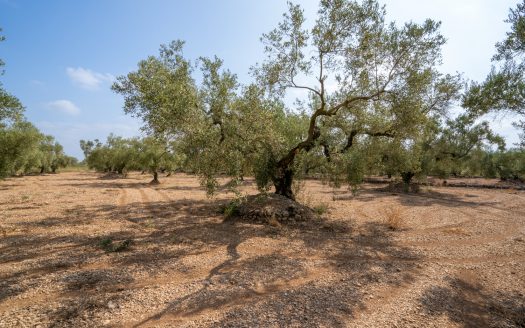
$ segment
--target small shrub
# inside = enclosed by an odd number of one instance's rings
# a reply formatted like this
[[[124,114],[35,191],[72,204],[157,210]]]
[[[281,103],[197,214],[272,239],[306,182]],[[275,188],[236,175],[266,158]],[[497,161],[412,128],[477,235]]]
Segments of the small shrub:
[[[226,218],[230,218],[237,215],[239,211],[237,203],[232,201],[226,205],[223,211],[223,213]]]
[[[130,246],[132,241],[131,239],[127,239],[122,242],[118,244],[113,247],[113,252],[119,252],[127,250]]]
[[[102,240],[101,240],[99,244],[100,247],[105,251],[109,253],[110,252],[121,252],[127,250],[130,246],[132,242],[132,240],[131,239],[127,239],[120,243],[113,243],[113,240],[110,238],[106,238]]]
[[[313,207],[313,210],[320,216],[328,212],[329,207],[327,203],[321,203]]]
[[[227,219],[230,218],[237,216],[239,213],[239,208],[241,204],[245,201],[245,197],[237,197],[226,205],[223,209],[223,214]]]
[[[113,242],[111,238],[106,238],[102,240],[101,240],[99,244],[99,245],[103,250],[107,251],[111,249],[112,248],[112,244]]]
[[[390,229],[396,231],[394,230],[399,230],[403,227],[404,223],[403,212],[402,208],[398,206],[392,206],[384,210],[384,224]]]

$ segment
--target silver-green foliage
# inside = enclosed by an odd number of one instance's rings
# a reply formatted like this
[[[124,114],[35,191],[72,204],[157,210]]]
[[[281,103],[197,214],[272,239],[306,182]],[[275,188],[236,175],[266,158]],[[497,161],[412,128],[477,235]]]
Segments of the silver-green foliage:
[[[147,58],[139,63],[137,70],[117,79],[112,89],[125,97],[125,113],[144,119],[144,129],[154,135],[167,135],[179,141],[189,167],[203,177],[203,184],[212,189],[216,186],[215,177],[221,174],[239,177],[253,172],[261,189],[274,185],[277,193],[294,198],[291,186],[294,179],[314,167],[335,181],[342,175],[349,184],[358,184],[377,156],[367,148],[377,139],[384,143],[393,140],[401,154],[410,150],[401,145],[417,145],[422,131],[435,122],[457,98],[461,85],[461,77],[441,74],[436,70],[441,61],[441,48],[446,39],[438,32],[440,24],[430,20],[417,24],[412,22],[401,25],[386,22],[386,10],[375,1],[321,0],[316,21],[308,25],[300,5],[289,4],[289,10],[276,28],[261,37],[265,46],[266,59],[252,69],[255,84],[240,86],[235,75],[222,67],[222,61],[217,58],[201,58],[193,62],[183,56],[183,42],[177,41],[161,47],[159,56]],[[293,108],[284,105],[285,95],[292,89],[303,91],[304,95]],[[200,72],[201,78],[193,78]]]

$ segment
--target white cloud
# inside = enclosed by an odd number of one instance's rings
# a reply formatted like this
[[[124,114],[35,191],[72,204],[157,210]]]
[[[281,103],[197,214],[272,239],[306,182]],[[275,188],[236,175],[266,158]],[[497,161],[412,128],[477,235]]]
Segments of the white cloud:
[[[115,77],[108,73],[101,73],[92,71],[92,70],[79,67],[75,68],[69,67],[65,70],[70,79],[76,84],[85,89],[91,90],[95,90],[99,88],[102,83],[106,82],[110,82],[114,81]]]
[[[55,101],[49,102],[47,105],[48,108],[62,112],[66,114],[73,115],[78,115],[80,112],[80,108],[77,106],[72,102],[68,100],[57,100]]]

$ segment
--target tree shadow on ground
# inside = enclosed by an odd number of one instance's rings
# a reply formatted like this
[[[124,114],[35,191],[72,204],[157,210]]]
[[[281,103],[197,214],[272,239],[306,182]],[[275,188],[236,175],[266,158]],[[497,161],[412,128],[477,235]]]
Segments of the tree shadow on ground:
[[[437,316],[446,315],[452,321],[462,327],[468,328],[487,327],[525,327],[525,298],[523,291],[519,292],[517,291],[510,293],[500,292],[492,293],[485,291],[481,285],[468,282],[459,278],[447,277],[447,286],[433,286],[426,290],[420,300],[426,314],[432,316]]]
[[[224,327],[234,325],[249,326],[256,322],[262,326],[280,325],[319,326],[342,326],[358,312],[366,308],[367,289],[380,283],[395,288],[411,281],[417,271],[418,256],[393,242],[391,233],[381,224],[370,223],[360,228],[360,234],[355,234],[351,222],[321,219],[279,228],[240,222],[224,222],[218,211],[227,200],[176,200],[159,202],[135,203],[124,206],[101,205],[81,205],[35,222],[22,224],[26,228],[37,227],[42,230],[36,235],[26,230],[2,240],[0,263],[21,263],[2,278],[2,290],[0,300],[8,300],[46,284],[53,283],[59,304],[43,312],[49,323],[56,326],[86,325],[99,326],[114,312],[110,302],[123,303],[133,297],[141,278],[182,273],[190,276],[196,287],[187,294],[171,296],[163,309],[133,323],[137,326],[155,324],[162,321],[205,316],[210,312],[221,312],[221,317],[209,322],[210,326]],[[107,253],[98,245],[104,237],[117,241],[132,239],[130,250],[120,253]],[[254,248],[252,256],[239,251],[241,244],[257,248],[257,239],[275,240],[275,246],[263,252]],[[218,262],[188,265],[186,259],[208,254],[206,258]],[[206,272],[201,278],[195,273],[204,268]]]
[[[139,322],[135,326],[158,324],[165,318],[172,320],[203,315],[210,312],[224,312],[224,318],[209,325],[221,327],[233,325],[250,326],[256,322],[261,326],[279,325],[340,326],[356,312],[365,307],[366,287],[381,282],[395,287],[412,280],[418,256],[406,249],[393,244],[387,228],[382,225],[372,223],[365,226],[359,236],[353,237],[351,227],[340,222],[332,222],[328,220],[319,220],[276,229],[266,226],[242,223],[215,223],[209,226],[200,224],[196,226],[187,225],[173,230],[173,235],[191,237],[190,245],[226,246],[228,258],[211,269],[199,289],[189,294],[171,301],[165,309]],[[237,250],[239,245],[255,237],[274,238],[281,241],[285,248],[252,257],[242,257]],[[338,280],[323,279],[324,270],[333,271]],[[303,245],[303,253],[293,251],[294,243]],[[286,244],[290,244],[290,249],[286,249]]]
[[[406,193],[389,191],[382,188],[368,188],[359,191],[357,195],[354,196],[347,191],[340,190],[327,192],[333,194],[335,201],[355,200],[362,201],[368,201],[372,202],[382,198],[390,198],[394,197],[401,205],[408,206],[428,206],[439,205],[447,207],[465,207],[469,208],[485,206],[492,206],[496,204],[492,202],[476,201],[472,201],[466,200],[457,194],[444,191],[439,191],[433,190],[417,192],[417,193],[412,192]]]

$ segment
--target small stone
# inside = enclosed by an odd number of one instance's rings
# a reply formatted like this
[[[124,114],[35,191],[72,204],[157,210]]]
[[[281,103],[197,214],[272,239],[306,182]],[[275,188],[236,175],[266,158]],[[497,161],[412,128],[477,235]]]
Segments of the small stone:
[[[109,301],[107,305],[108,308],[112,310],[116,308],[117,308],[117,303],[116,305],[113,301]]]

